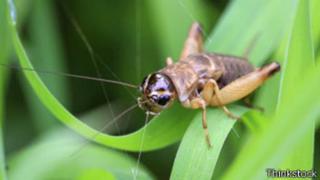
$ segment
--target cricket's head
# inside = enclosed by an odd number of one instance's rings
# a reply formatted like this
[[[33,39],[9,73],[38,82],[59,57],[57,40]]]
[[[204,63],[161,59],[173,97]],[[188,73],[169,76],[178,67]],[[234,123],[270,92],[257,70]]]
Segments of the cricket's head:
[[[141,97],[138,98],[138,103],[140,108],[153,115],[157,115],[159,113],[164,109],[171,105],[176,96],[176,94],[174,86],[172,82],[169,77],[161,73],[156,72],[145,77],[140,87],[139,88],[141,93],[142,93]]]

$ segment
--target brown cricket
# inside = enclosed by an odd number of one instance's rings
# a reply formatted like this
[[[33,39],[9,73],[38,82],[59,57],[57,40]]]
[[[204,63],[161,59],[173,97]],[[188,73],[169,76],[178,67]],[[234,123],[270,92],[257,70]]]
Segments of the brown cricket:
[[[201,27],[196,21],[191,27],[189,34],[185,42],[183,50],[181,54],[180,59],[177,63],[173,63],[172,59],[169,57],[166,62],[167,66],[156,72],[149,74],[143,81],[140,87],[142,95],[138,99],[139,106],[148,113],[153,115],[157,115],[164,109],[168,108],[176,98],[185,108],[202,109],[202,124],[204,131],[207,144],[211,147],[210,139],[207,125],[206,108],[208,106],[220,107],[224,111],[226,115],[233,119],[241,119],[229,111],[226,105],[243,98],[247,96],[264,83],[267,79],[280,70],[280,65],[276,61],[262,67],[256,68],[250,64],[247,58],[213,53],[208,53],[203,51],[203,44]]]
[[[264,83],[267,79],[280,70],[280,65],[274,62],[259,68],[256,68],[251,65],[246,57],[240,57],[204,52],[203,47],[202,32],[199,24],[196,21],[191,27],[181,55],[180,60],[176,63],[169,57],[166,62],[167,66],[156,72],[152,73],[145,77],[139,88],[142,95],[137,99],[139,107],[146,111],[147,114],[155,115],[159,114],[162,110],[168,108],[176,98],[185,108],[202,109],[202,123],[207,143],[211,147],[210,139],[207,125],[206,110],[206,106],[213,106],[222,108],[226,115],[233,119],[241,119],[229,111],[226,105],[243,98],[247,96]],[[138,86],[123,82],[112,80],[72,74],[48,71],[41,71],[29,68],[19,68],[4,64],[0,64],[0,66],[7,67],[14,69],[26,71],[35,71],[47,74],[54,74],[74,78],[78,78],[116,84],[133,88],[138,88]],[[111,122],[114,122],[128,112],[134,109],[138,105],[134,105],[115,117]]]

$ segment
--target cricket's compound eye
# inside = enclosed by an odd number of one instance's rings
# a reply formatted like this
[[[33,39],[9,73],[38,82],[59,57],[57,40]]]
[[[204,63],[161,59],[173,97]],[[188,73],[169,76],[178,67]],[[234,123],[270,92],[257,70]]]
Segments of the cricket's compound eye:
[[[162,106],[168,105],[166,104],[170,101],[171,97],[170,95],[161,95],[158,99],[157,103]]]
[[[153,95],[149,98],[155,103],[156,103],[161,106],[165,106],[170,102],[171,96],[171,95],[164,94],[164,95],[159,94],[157,95]],[[160,92],[155,92],[158,93]]]
[[[141,107],[144,109],[150,112],[158,113],[159,112],[170,105],[173,100],[175,96],[175,92],[174,87],[171,81],[168,76],[165,75],[160,73],[155,73],[148,75],[143,81],[140,87],[140,89],[143,94],[141,98],[139,98],[145,100],[145,102],[140,102],[142,103],[146,103]]]

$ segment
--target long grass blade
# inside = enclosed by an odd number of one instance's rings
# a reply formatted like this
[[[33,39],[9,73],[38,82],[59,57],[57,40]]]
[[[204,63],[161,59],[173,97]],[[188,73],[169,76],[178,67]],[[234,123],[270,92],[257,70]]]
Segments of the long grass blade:
[[[4,126],[3,126],[5,114],[4,115],[5,109],[5,98],[7,83],[8,71],[4,68],[0,68],[0,179],[4,179],[3,180],[7,179],[6,164],[4,141],[3,132]],[[1,24],[0,33],[0,63],[7,63],[9,60],[9,55],[11,48],[10,34],[10,30],[8,20],[8,14],[9,12],[7,8],[7,1],[5,0],[0,0],[0,20]]]
[[[319,109],[320,103],[317,91],[320,83],[316,83],[320,77],[319,68],[315,71],[313,56],[313,47],[311,35],[309,13],[309,1],[299,1],[292,30],[287,47],[287,55],[284,64],[280,93],[279,106],[276,114],[274,118],[263,126],[261,132],[255,136],[250,138],[249,142],[244,147],[231,167],[224,177],[224,179],[231,179],[235,178],[244,179],[262,179],[267,177],[266,169],[303,169],[308,170],[312,169],[313,160],[314,128],[314,124],[320,113]],[[298,87],[296,82],[301,82]]]
[[[207,116],[211,118],[208,123],[212,146],[213,147],[209,148],[205,140],[204,131],[202,127],[201,120],[202,116],[199,114],[194,118],[185,134],[181,143],[175,159],[174,165],[171,176],[171,179],[211,179],[214,170],[220,154],[222,148],[228,135],[236,122],[236,120],[230,119],[227,117],[221,109],[207,109]],[[230,110],[239,116],[244,115],[242,114],[248,110],[246,108],[238,106],[233,106]]]
[[[58,128],[50,132],[44,133],[41,139],[35,141],[32,145],[28,146],[21,151],[15,154],[9,159],[10,165],[10,170],[9,175],[11,180],[32,179],[105,179],[109,180],[116,179],[132,179],[131,171],[136,168],[136,160],[124,152],[120,152],[109,148],[99,146],[95,144],[91,144],[85,149],[75,156],[69,157],[70,154],[78,150],[78,145],[84,142],[79,138],[74,136],[72,132],[62,128]],[[152,174],[142,163],[139,167],[139,172],[138,179],[154,179]]]
[[[297,11],[287,49],[287,58],[283,65],[283,70],[279,95],[279,104],[278,109],[283,109],[287,108],[287,102],[291,102],[292,96],[287,96],[292,92],[298,93],[300,92],[293,90],[296,86],[297,82],[301,82],[306,80],[302,74],[308,73],[305,71],[311,71],[315,68],[313,44],[312,39],[310,5],[310,1],[302,1],[300,0]],[[313,163],[314,139],[314,124],[311,123],[309,127],[309,131],[304,135],[303,139],[296,149],[292,150],[289,154],[285,162],[279,168],[302,169],[312,169]],[[289,121],[284,119],[283,121]],[[303,154],[303,157],[300,155]]]

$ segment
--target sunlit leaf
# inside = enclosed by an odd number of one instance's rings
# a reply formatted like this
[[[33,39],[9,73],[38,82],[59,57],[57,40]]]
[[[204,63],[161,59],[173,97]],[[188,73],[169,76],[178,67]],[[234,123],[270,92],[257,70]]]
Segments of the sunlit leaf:
[[[304,76],[300,75],[308,72],[305,71],[312,71],[315,65],[314,58],[314,53],[311,30],[310,11],[310,1],[300,1],[289,41],[287,53],[287,58],[283,65],[283,74],[282,74],[279,98],[279,109],[287,109],[286,102],[290,102],[293,97],[288,95],[293,92],[300,93],[293,89],[297,87],[297,82],[301,82],[306,80]],[[297,148],[289,153],[288,158],[285,163],[280,166],[284,168],[298,169],[296,168],[305,169],[311,169],[313,164],[314,138],[314,125],[310,124],[308,133],[305,134],[301,143]],[[302,159],[301,154],[305,155]],[[287,120],[289,124],[289,120]]]
[[[228,135],[236,121],[227,117],[221,109],[208,109],[207,115],[209,118],[208,125],[211,139],[212,147],[208,149],[208,145],[205,140],[204,132],[201,121],[202,116],[199,114],[194,118],[184,136],[178,151],[175,161],[173,170],[171,175],[171,179],[211,179],[215,166],[220,154],[220,152]],[[238,106],[233,106],[230,110],[237,115],[240,116],[247,110],[245,108]]]
[[[45,135],[38,141],[29,147],[25,148],[21,152],[14,155],[10,160],[10,171],[9,173],[10,179],[92,179],[106,179],[110,178],[119,179],[133,179],[134,177],[138,179],[153,179],[152,175],[146,170],[142,164],[139,165],[139,172],[137,176],[135,172],[137,167],[136,162],[133,158],[126,154],[122,153],[96,145],[89,145],[79,150],[79,146],[83,145],[84,142],[75,137],[72,133],[63,131],[56,128],[55,130]]]
[[[285,0],[281,1],[273,0],[256,1],[252,0],[239,0],[235,1],[232,1],[230,6],[225,12],[223,16],[219,21],[217,25],[213,30],[213,34],[207,39],[206,44],[207,49],[216,51],[217,52],[242,56],[252,42],[254,45],[248,57],[252,63],[256,65],[261,65],[274,50],[278,45],[283,37],[283,35],[290,24],[287,23],[292,15],[292,10],[295,6],[295,1],[289,0]]]
[[[61,47],[62,43],[60,42],[61,38],[58,33],[57,24],[51,1],[36,0],[32,8],[30,28],[31,40],[28,44],[28,49],[32,58],[35,67],[48,70],[55,71],[65,72],[65,63]],[[59,124],[55,120],[53,116],[47,112],[47,111],[43,106],[37,99],[32,90],[26,82],[24,85],[27,101],[28,99],[28,104],[32,113],[32,118],[35,122],[38,131],[45,131],[49,128],[53,126]],[[67,92],[66,83],[66,79],[62,78],[56,78],[52,76],[42,76],[42,79],[46,85],[59,100],[66,106],[70,104]],[[40,25],[43,28],[39,28]]]
[[[151,25],[153,25],[158,37],[157,41],[160,46],[163,55],[172,57],[174,60],[178,60],[184,42],[192,22],[197,21],[204,26],[205,37],[209,35],[208,31],[211,28],[209,24],[213,21],[210,19],[215,19],[217,15],[217,11],[213,8],[210,8],[209,3],[204,1],[190,0],[179,0],[175,1],[167,0],[163,0],[159,1],[147,1],[150,13],[152,20]],[[159,59],[164,62],[165,59]]]
[[[275,168],[288,156],[288,146],[290,150],[298,148],[297,145],[303,141],[306,134],[310,132],[310,127],[316,119],[318,124],[320,123],[319,115],[320,101],[320,96],[306,96],[302,94],[293,93],[288,94],[295,97],[292,101],[286,103],[286,109],[282,109],[274,119],[272,123],[265,127],[261,132],[250,139],[243,148],[235,161],[225,175],[224,179],[266,179],[266,168]],[[319,67],[316,71],[308,72],[306,76],[308,79],[300,86],[296,89],[307,94],[317,94],[320,84],[317,83],[320,76]]]
[[[263,128],[260,133],[251,138],[239,155],[227,173],[224,177],[226,179],[232,179],[236,178],[243,179],[262,179],[267,177],[266,168],[297,169],[311,169],[313,162],[313,152],[314,122],[319,115],[319,97],[316,92],[319,87],[318,79],[320,76],[319,69],[314,70],[313,51],[310,31],[309,16],[309,1],[299,1],[299,5],[297,9],[294,24],[287,48],[287,58],[284,62],[283,75],[280,93],[280,104],[276,115],[271,122],[267,123]],[[298,87],[296,82],[301,82]],[[290,151],[287,150],[290,146]],[[303,76],[297,76],[303,74]]]
[[[312,25],[311,27],[312,29],[312,35],[315,49],[316,47],[317,49],[320,45],[320,11],[317,10],[320,8],[320,1],[316,0],[311,0],[310,3],[310,9],[311,17],[310,21]],[[315,53],[319,53],[319,49],[318,52]]]

